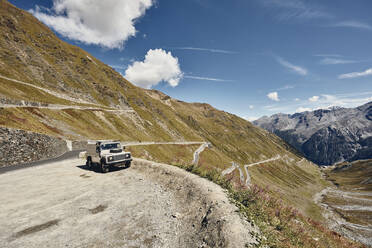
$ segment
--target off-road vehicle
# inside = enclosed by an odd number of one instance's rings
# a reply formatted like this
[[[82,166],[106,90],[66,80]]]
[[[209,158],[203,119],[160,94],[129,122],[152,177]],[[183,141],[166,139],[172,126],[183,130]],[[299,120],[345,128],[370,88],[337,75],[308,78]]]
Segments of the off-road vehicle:
[[[86,167],[91,168],[94,166],[98,166],[104,174],[109,171],[111,166],[121,166],[130,167],[131,162],[132,160],[130,152],[124,152],[125,147],[121,145],[120,141],[97,141],[96,143],[88,144],[87,150],[87,154]]]

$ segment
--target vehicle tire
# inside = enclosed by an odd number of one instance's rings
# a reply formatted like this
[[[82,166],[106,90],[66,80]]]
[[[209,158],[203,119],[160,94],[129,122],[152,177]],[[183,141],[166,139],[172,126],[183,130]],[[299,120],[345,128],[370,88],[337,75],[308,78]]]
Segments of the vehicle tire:
[[[127,161],[125,164],[125,167],[128,168],[131,166],[131,161]]]
[[[101,169],[102,173],[106,173],[109,172],[109,165],[106,165],[105,161],[102,160],[100,164],[101,165]]]
[[[86,167],[89,169],[93,168],[92,167],[92,161],[90,157],[88,157],[86,163]]]

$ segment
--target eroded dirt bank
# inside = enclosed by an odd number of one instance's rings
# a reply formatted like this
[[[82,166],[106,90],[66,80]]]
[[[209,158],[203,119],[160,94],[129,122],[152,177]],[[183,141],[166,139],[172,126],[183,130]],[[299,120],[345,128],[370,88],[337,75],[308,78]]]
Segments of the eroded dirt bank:
[[[241,247],[255,243],[254,233],[258,231],[248,223],[242,220],[222,189],[211,182],[172,166],[158,164],[143,160],[136,160],[131,168],[102,174],[85,169],[83,160],[71,159],[51,164],[10,172],[0,175],[0,186],[2,190],[0,197],[0,247],[7,247]]]

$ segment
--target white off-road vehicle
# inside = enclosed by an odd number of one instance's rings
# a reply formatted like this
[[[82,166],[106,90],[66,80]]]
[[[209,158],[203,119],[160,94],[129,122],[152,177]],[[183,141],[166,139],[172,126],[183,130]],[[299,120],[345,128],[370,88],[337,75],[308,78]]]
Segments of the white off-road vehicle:
[[[124,152],[125,147],[121,145],[120,141],[98,141],[95,143],[88,144],[87,150],[87,154],[86,167],[91,168],[94,166],[98,165],[102,172],[105,173],[109,171],[111,166],[121,166],[130,167],[132,159],[130,152]]]

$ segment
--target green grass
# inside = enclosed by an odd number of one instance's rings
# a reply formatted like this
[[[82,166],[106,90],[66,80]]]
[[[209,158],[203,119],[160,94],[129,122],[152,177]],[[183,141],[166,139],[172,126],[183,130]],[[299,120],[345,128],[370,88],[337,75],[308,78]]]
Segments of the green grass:
[[[0,78],[0,95],[3,95],[10,99],[19,100],[26,100],[24,101],[43,103],[50,104],[73,105],[76,103],[66,100],[62,99],[50,94],[36,88],[11,81]]]
[[[372,192],[372,183],[364,183],[362,182],[372,178],[372,160],[365,160],[361,161],[356,161],[351,163],[345,162],[337,165],[335,169],[331,170],[324,170],[328,180],[333,181],[337,185],[343,190],[352,190],[365,191]],[[343,167],[350,164],[353,166],[347,168]]]
[[[130,146],[125,149],[131,152],[132,156],[149,160],[161,163],[164,163],[174,165],[186,165],[191,164],[193,158],[193,154],[195,150],[200,146],[198,145],[148,145],[144,146]]]

